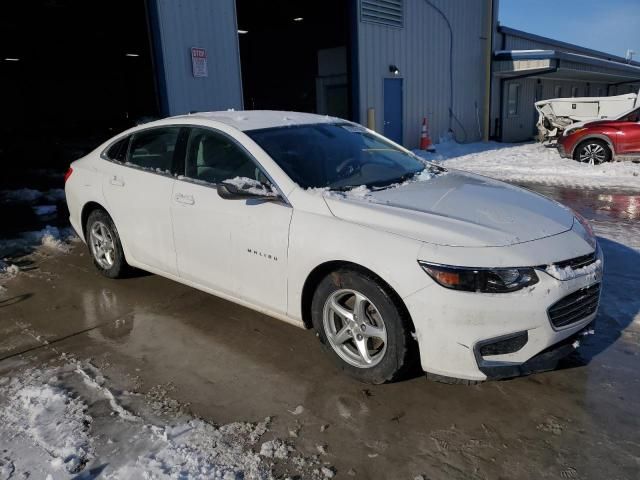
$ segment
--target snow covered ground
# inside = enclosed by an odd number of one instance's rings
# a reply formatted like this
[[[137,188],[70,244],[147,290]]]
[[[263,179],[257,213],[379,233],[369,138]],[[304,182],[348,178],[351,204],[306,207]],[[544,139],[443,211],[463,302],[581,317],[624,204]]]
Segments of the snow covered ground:
[[[571,187],[602,188],[611,188],[618,187],[627,190],[640,191],[640,164],[627,161],[623,162],[613,162],[600,165],[588,165],[569,159],[561,158],[555,149],[545,147],[538,143],[510,144],[493,142],[483,143],[458,144],[452,141],[444,141],[437,145],[435,154],[415,149],[415,153],[427,159],[441,162],[444,166],[464,170],[515,183],[533,183]]]
[[[62,353],[57,360],[41,368],[24,371],[18,376],[0,378],[0,479],[19,478],[38,478],[50,480],[74,478],[138,479],[186,478],[191,479],[272,479],[278,471],[278,479],[293,475],[316,480],[331,478],[335,475],[334,469],[320,460],[320,455],[305,457],[298,452],[289,439],[274,438],[269,432],[271,417],[252,423],[242,421],[219,426],[183,413],[164,421],[153,417],[142,394],[116,390],[98,368],[88,361],[79,361]]]

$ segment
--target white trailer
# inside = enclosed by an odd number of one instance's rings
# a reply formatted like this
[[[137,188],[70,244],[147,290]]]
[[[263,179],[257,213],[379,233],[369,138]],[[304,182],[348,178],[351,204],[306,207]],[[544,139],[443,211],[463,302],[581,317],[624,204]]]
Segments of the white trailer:
[[[537,125],[540,141],[555,141],[567,127],[577,122],[583,122],[601,119],[614,119],[626,112],[640,105],[640,91],[639,94],[633,93],[607,97],[581,97],[548,99],[536,102],[535,106],[539,114]]]

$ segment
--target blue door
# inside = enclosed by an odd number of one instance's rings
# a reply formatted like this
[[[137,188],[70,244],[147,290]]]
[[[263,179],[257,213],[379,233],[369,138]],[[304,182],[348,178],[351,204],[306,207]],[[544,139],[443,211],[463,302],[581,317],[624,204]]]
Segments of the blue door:
[[[399,144],[402,144],[403,131],[402,127],[403,107],[402,78],[384,78],[384,125],[383,134],[390,139]]]

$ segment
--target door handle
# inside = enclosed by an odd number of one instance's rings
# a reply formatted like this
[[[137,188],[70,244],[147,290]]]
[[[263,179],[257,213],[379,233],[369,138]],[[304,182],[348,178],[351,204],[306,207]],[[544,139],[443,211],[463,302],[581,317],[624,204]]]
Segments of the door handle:
[[[116,186],[123,187],[125,184],[124,180],[120,177],[113,175],[110,179],[110,184]]]
[[[174,198],[179,203],[181,203],[187,205],[193,205],[195,204],[195,200],[193,196],[191,195],[186,195],[179,193],[177,193]]]

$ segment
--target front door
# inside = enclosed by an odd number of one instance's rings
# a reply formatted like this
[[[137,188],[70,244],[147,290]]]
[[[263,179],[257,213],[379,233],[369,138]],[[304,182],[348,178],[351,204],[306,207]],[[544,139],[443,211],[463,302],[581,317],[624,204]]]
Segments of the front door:
[[[282,313],[286,312],[287,296],[287,258],[289,227],[293,209],[283,203],[252,200],[225,200],[218,195],[216,187],[219,182],[237,177],[245,177],[261,181],[268,181],[261,169],[241,146],[225,134],[214,130],[194,127],[191,131],[187,147],[184,176],[179,178],[175,183],[171,209],[173,220],[179,275],[185,279],[212,290],[230,295]]]
[[[402,123],[403,115],[403,80],[400,78],[384,78],[384,126],[383,133],[386,137],[399,144],[403,144],[403,127]]]
[[[172,174],[174,155],[180,130],[180,127],[159,127],[140,131],[123,140],[117,158],[105,160],[102,166],[104,175],[103,182],[103,191],[109,211],[132,260],[149,267],[173,275],[177,275],[176,260],[170,211],[171,197],[175,180]]]
[[[617,136],[617,154],[626,154],[635,156],[640,154],[640,109],[636,109],[628,114],[621,120],[625,122],[619,129],[619,132]]]

